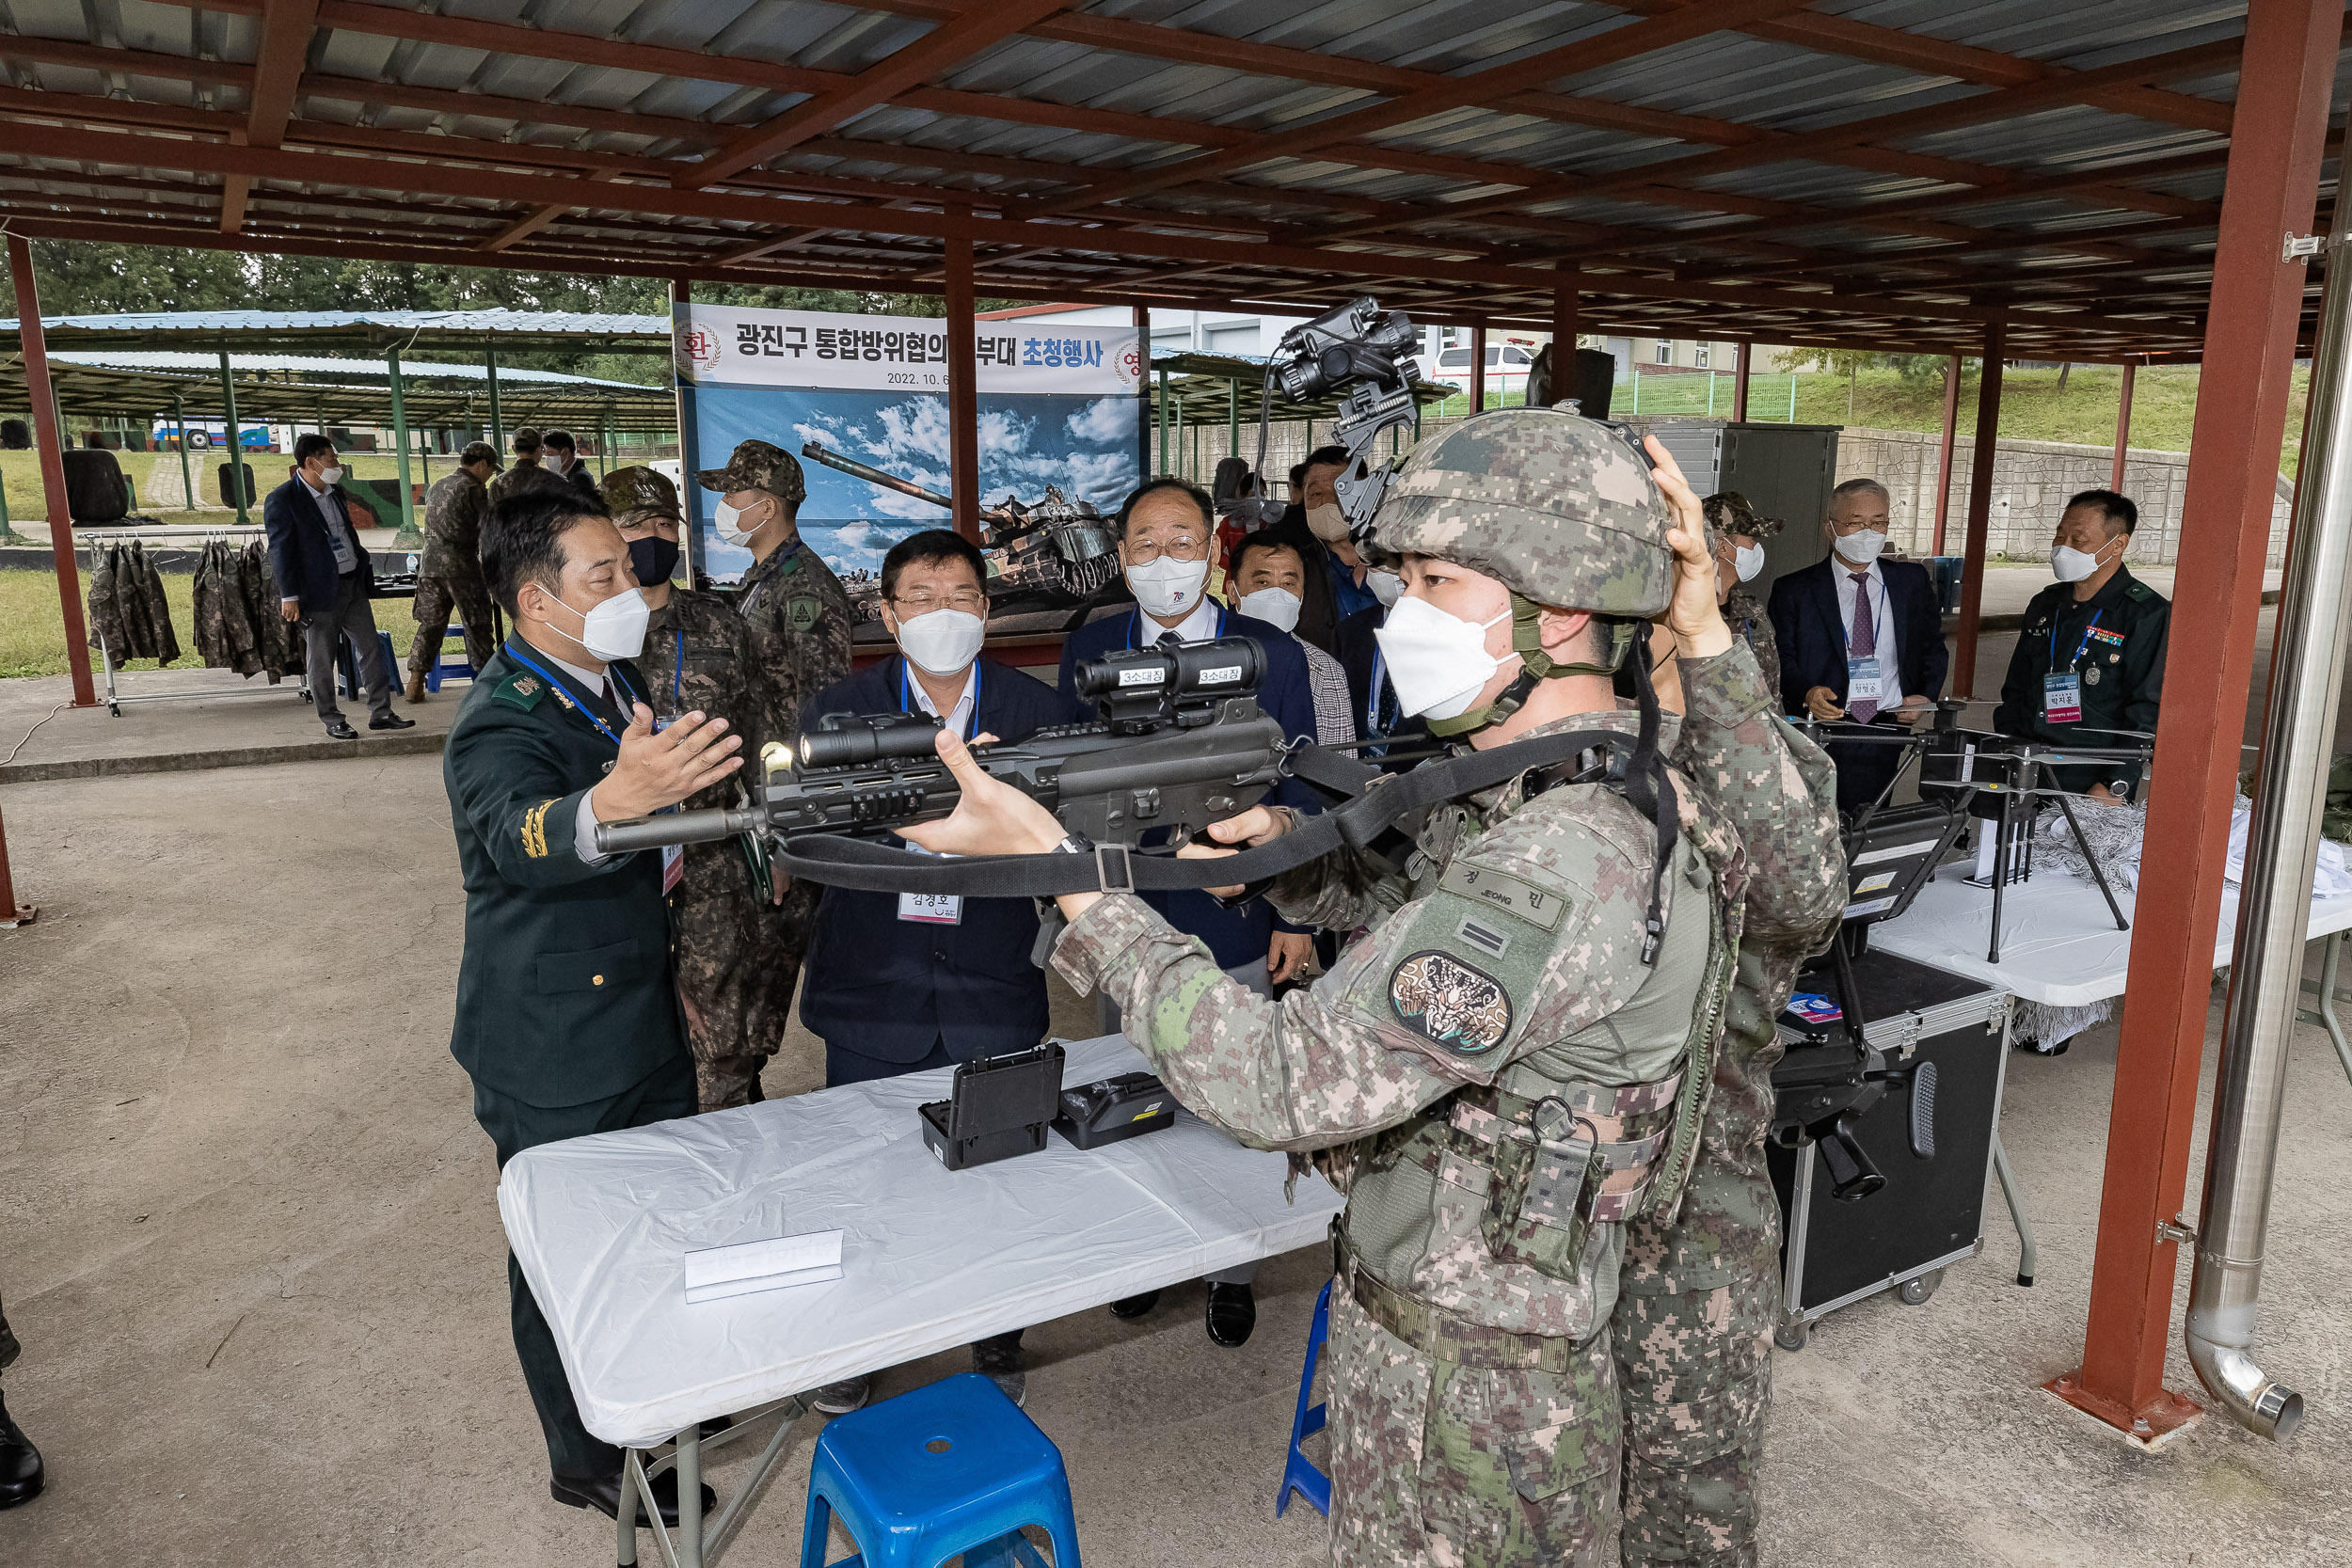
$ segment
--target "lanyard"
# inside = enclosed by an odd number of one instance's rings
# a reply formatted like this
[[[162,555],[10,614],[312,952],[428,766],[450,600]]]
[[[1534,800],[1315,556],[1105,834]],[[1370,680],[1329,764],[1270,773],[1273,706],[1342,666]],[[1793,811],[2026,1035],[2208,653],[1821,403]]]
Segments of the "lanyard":
[[[684,630],[682,625],[674,629],[675,640],[675,653],[673,673],[673,702],[670,715],[675,718],[680,714],[682,670],[685,648]]]
[[[1141,645],[1138,641],[1141,611],[1139,606],[1131,612],[1130,639],[1127,647],[1132,650]],[[1221,638],[1225,633],[1229,612],[1228,608],[1219,604],[1216,635]]]
[[[567,706],[578,712],[618,748],[622,738],[582,701],[573,702],[561,679],[522,652],[515,641],[510,641],[505,649],[508,656],[547,681]],[[608,664],[607,674],[633,705],[637,700],[636,695],[614,665]]]
[[[978,719],[977,715],[981,688],[981,673],[976,662],[971,674],[972,697],[971,711],[962,738],[968,743],[977,733]],[[901,656],[901,712],[911,714],[915,711],[908,662]],[[948,716],[939,715],[944,722]]]
[[[2086,652],[2104,611],[2095,611],[2086,628],[2076,652],[2064,667],[2071,670],[2078,663]],[[2053,669],[2057,668],[2056,656],[2058,631],[2055,615],[2051,630],[2050,656]]]

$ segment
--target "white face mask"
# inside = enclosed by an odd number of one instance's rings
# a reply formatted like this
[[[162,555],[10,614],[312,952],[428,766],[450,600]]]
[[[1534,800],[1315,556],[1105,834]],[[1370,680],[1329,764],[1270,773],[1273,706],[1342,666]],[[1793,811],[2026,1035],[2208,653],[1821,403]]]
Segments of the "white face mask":
[[[2084,552],[2068,546],[2058,546],[2053,549],[2050,562],[2054,575],[2058,581],[2071,583],[2084,580],[2100,567],[2099,552]],[[2102,546],[2101,552],[2107,546]]]
[[[739,528],[740,519],[745,515],[745,510],[735,508],[723,499],[715,507],[714,523],[723,539],[728,544],[739,546],[746,546],[768,523],[755,524],[748,531]]]
[[[568,467],[568,461],[563,454],[549,448],[543,454],[543,465],[557,474],[563,474]]]
[[[341,483],[345,475],[345,470],[340,466],[330,466],[321,470],[319,480],[320,485],[324,488],[332,488]]]
[[[1735,563],[1738,579],[1742,582],[1753,580],[1761,571],[1765,562],[1765,551],[1761,545],[1735,547]]]
[[[971,665],[979,652],[985,636],[985,621],[980,615],[944,607],[898,623],[898,642],[905,657],[925,673],[937,676],[952,675]]]
[[[1404,583],[1400,574],[1375,568],[1367,572],[1366,584],[1383,609],[1393,608],[1403,596]]]
[[[1163,553],[1148,563],[1126,568],[1126,579],[1139,605],[1148,614],[1164,618],[1189,613],[1200,601],[1209,565],[1206,560],[1180,561]]]
[[[1344,514],[1337,504],[1328,503],[1305,508],[1305,517],[1311,531],[1316,538],[1327,544],[1343,542],[1348,538],[1349,531]]]
[[[1508,608],[1485,624],[1471,624],[1441,610],[1423,598],[1405,597],[1396,604],[1375,635],[1403,714],[1442,720],[1457,717],[1473,705],[1485,685],[1505,662],[1486,651],[1486,630],[1512,614]]]
[[[651,610],[639,590],[633,587],[597,603],[582,613],[583,628],[578,637],[549,626],[599,660],[635,657],[642,653]],[[567,610],[576,608],[559,598]]]
[[[1295,630],[1304,604],[1298,595],[1279,587],[1268,587],[1244,595],[1234,602],[1234,609],[1241,613],[1268,623],[1286,632]]]
[[[1887,543],[1888,536],[1885,532],[1871,529],[1865,529],[1849,535],[1836,536],[1834,541],[1834,548],[1839,556],[1856,567],[1867,566],[1877,559]]]

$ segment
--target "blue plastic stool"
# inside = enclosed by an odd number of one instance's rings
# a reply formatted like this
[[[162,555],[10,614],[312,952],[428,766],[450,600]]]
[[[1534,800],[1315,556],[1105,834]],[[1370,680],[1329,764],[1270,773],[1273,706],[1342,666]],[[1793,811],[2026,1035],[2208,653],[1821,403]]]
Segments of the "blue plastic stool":
[[[1304,1456],[1300,1447],[1303,1439],[1326,1428],[1327,1403],[1310,1403],[1321,1349],[1327,1340],[1330,1285],[1327,1281],[1319,1296],[1312,1318],[1283,1475],[1278,1494],[1276,1515],[1283,1516],[1295,1490],[1327,1518],[1330,1509],[1330,1481],[1328,1476]]]
[[[443,647],[439,657],[425,675],[425,690],[437,693],[444,679],[461,677],[472,680],[478,673],[467,657],[450,657],[446,647],[452,637],[458,639],[461,649],[465,646],[465,626],[453,618],[448,625],[442,639]]]
[[[346,637],[338,640],[336,661],[338,675],[337,689],[339,696],[358,700],[362,695],[360,678],[357,664],[357,654],[351,640]],[[389,682],[392,689],[397,691],[401,684],[399,673],[400,669],[389,634],[378,631],[378,637]]]
[[[825,1568],[829,1524],[835,1512],[861,1552],[834,1568],[935,1568],[961,1553],[967,1568],[1018,1561],[1026,1568],[1044,1568],[1043,1559],[1017,1531],[1025,1525],[1041,1526],[1051,1538],[1054,1568],[1080,1568],[1069,1483],[1058,1449],[985,1375],[965,1372],[830,1421],[814,1449],[801,1568]]]

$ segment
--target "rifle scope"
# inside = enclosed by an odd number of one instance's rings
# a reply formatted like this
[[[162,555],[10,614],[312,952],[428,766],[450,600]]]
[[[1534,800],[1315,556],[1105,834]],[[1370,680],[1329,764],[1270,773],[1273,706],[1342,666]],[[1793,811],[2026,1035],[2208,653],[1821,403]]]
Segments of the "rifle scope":
[[[884,758],[933,758],[939,721],[927,714],[855,715],[835,713],[822,716],[818,728],[804,732],[799,738],[796,771],[869,765]]]
[[[1095,703],[1115,729],[1168,722],[1205,722],[1222,699],[1253,693],[1263,676],[1263,656],[1256,641],[1247,637],[1232,637],[1167,646],[1154,644],[1117,651],[1076,664],[1073,683],[1080,699]]]

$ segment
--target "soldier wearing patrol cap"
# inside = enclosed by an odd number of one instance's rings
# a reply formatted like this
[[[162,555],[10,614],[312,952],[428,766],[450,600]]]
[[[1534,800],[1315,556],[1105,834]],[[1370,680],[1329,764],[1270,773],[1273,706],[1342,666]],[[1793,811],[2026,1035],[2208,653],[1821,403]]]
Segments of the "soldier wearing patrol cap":
[[[453,610],[462,617],[469,664],[478,673],[485,668],[496,646],[489,598],[483,580],[479,553],[480,527],[490,504],[486,486],[499,470],[496,450],[486,442],[475,441],[462,451],[457,470],[434,484],[426,496],[426,544],[420,565],[413,613],[417,627],[409,655],[405,694],[410,703],[426,700],[425,678],[439,661]]]
[[[704,1112],[761,1100],[760,1071],[782,1037],[805,934],[795,943],[773,904],[758,895],[738,842],[730,839],[665,851],[664,879],[671,900],[677,985]],[[745,755],[756,756],[763,740],[767,697],[748,628],[723,595],[673,583],[680,553],[681,510],[673,482],[650,467],[629,467],[609,472],[601,495],[629,550],[633,574],[651,610],[644,650],[638,660],[659,727],[693,709],[728,718],[743,739]],[[730,780],[688,800],[689,808],[732,805],[738,790]]]
[[[2169,602],[2125,568],[2122,559],[2137,523],[2136,504],[2111,490],[2090,490],[2071,498],[2057,531],[2050,562],[2058,580],[2035,595],[2026,608],[1994,719],[1995,731],[2050,745],[2109,749],[2140,745],[2155,729],[2169,639]],[[2051,768],[2058,786],[2111,803],[2130,801],[2141,778],[2142,765],[2131,760]]]
[[[1607,732],[1605,744],[1429,812],[1405,868],[1344,848],[1274,879],[1268,896],[1293,921],[1367,931],[1313,987],[1269,1003],[1231,980],[1131,893],[1066,895],[1055,965],[1080,990],[1100,987],[1121,1004],[1133,1038],[1188,1107],[1255,1143],[1314,1155],[1350,1198],[1337,1232],[1328,1367],[1335,1561],[1595,1564],[1615,1558],[1622,1433],[1611,1320],[1628,1220],[1674,1213],[1699,1161],[1743,919],[1815,940],[1835,917],[1843,877],[1823,759],[1775,720],[1751,655],[1723,622],[1696,500],[1654,441],[1658,473],[1604,425],[1549,409],[1504,409],[1470,420],[1415,449],[1375,521],[1375,544],[1400,558],[1406,590],[1379,632],[1403,707],[1475,752],[1570,732]],[[928,848],[959,853],[1084,851],[1035,800],[988,778],[950,735],[939,744],[963,792],[951,818],[902,832]],[[1687,712],[1677,737],[1641,675],[1638,711],[1620,710],[1609,683],[1647,617],[1671,625]],[[1224,844],[1271,842],[1299,818],[1260,806],[1212,830]],[[1659,760],[1677,740],[1694,773]]]
[[[720,495],[714,523],[725,542],[750,550],[754,560],[736,586],[735,606],[753,634],[756,661],[769,686],[769,736],[788,739],[807,699],[849,673],[852,615],[845,591],[832,571],[798,533],[795,517],[806,493],[803,471],[795,457],[767,441],[747,440],[738,445],[724,467],[697,472],[698,484]]]

